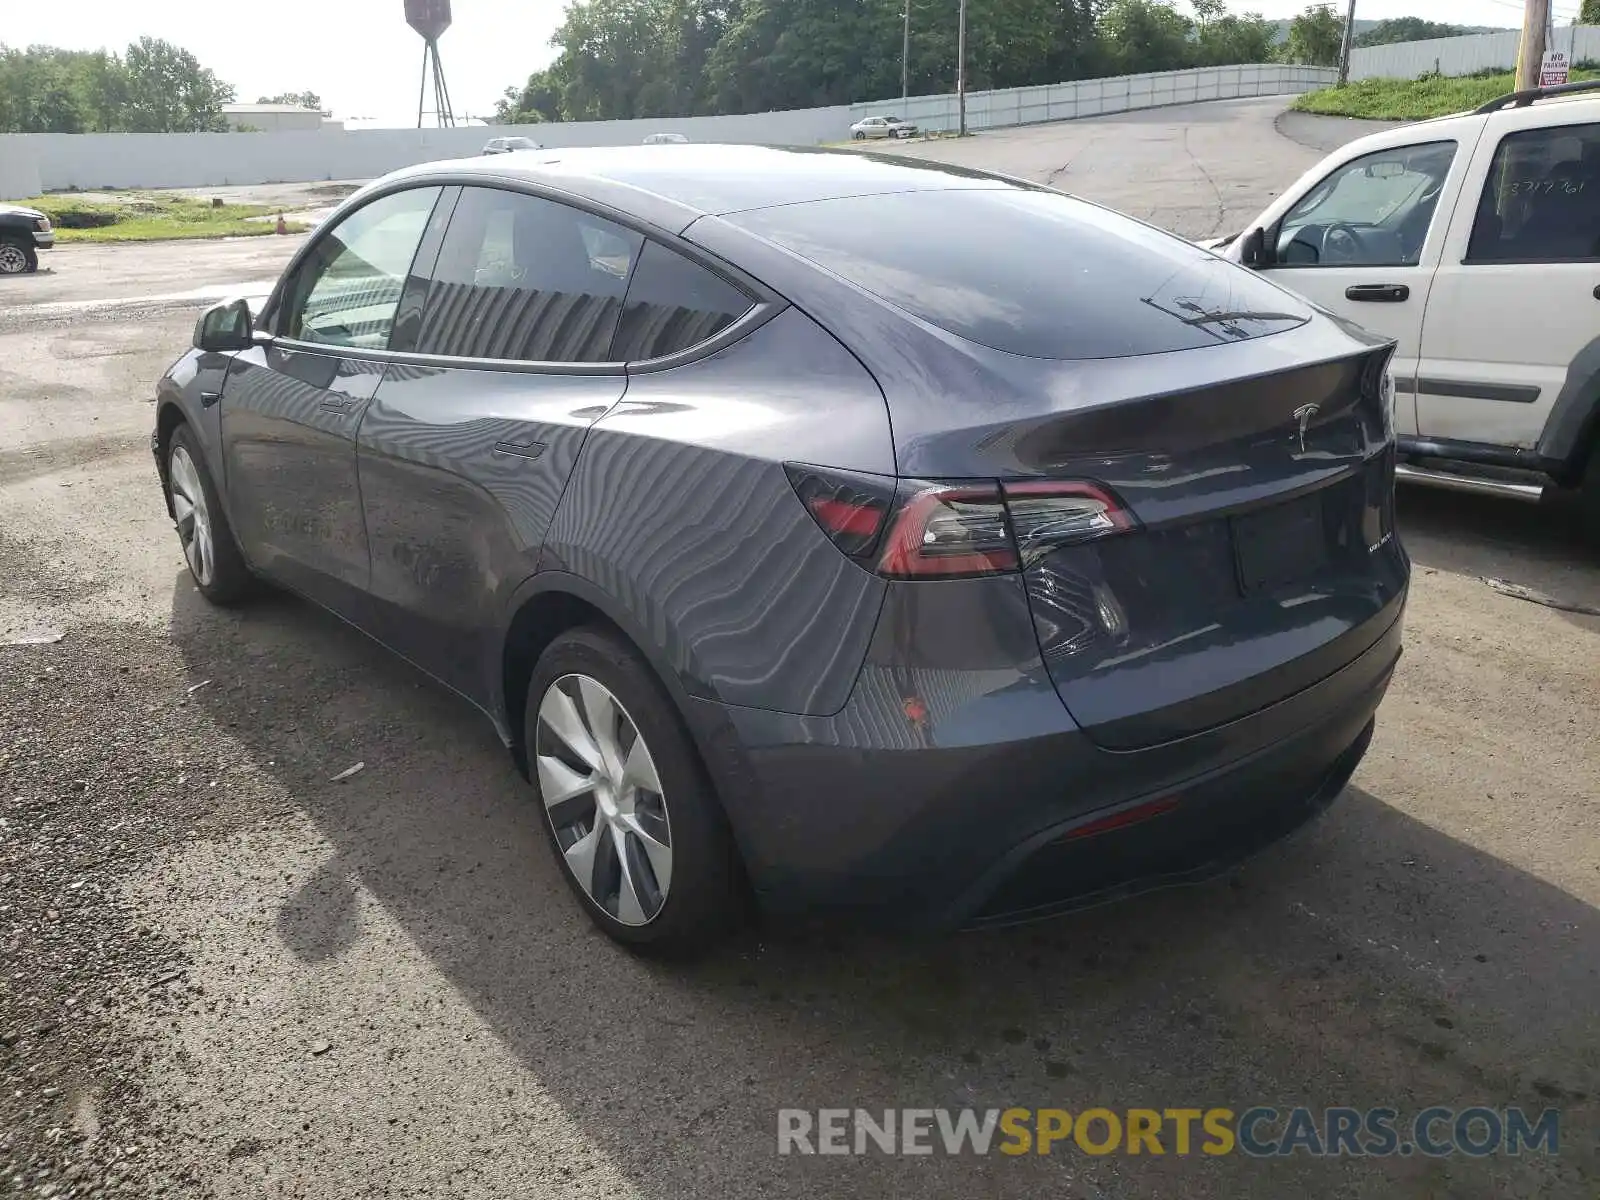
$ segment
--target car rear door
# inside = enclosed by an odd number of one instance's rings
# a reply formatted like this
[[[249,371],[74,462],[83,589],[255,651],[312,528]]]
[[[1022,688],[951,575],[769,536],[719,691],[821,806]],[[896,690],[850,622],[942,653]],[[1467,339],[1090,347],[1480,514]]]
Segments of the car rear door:
[[[370,624],[385,642],[446,683],[480,702],[495,694],[501,614],[512,590],[534,571],[545,532],[590,426],[623,396],[626,369],[610,355],[629,275],[644,240],[635,231],[547,197],[492,187],[459,188],[436,262],[412,280],[404,308],[419,307],[420,320],[397,334],[395,360],[360,425],[357,455],[372,564]]]
[[[1411,395],[1430,285],[1440,258],[1450,214],[1437,211],[1456,191],[1470,155],[1454,138],[1411,142],[1364,153],[1337,165],[1302,194],[1267,232],[1274,259],[1261,269],[1272,280],[1398,344],[1392,368],[1397,386],[1396,427],[1401,435],[1416,432]]]
[[[369,578],[369,557],[357,476],[355,433],[386,369],[381,357],[388,344],[403,286],[442,188],[422,187],[389,193],[355,209],[319,235],[286,282],[275,312],[266,314],[266,339],[235,357],[222,395],[220,420],[230,521],[252,566],[347,616],[355,611]]]
[[[1548,103],[1498,114],[1476,153],[1429,301],[1416,387],[1419,432],[1426,438],[1529,448],[1536,446],[1580,352],[1600,339],[1600,124],[1595,103]]]

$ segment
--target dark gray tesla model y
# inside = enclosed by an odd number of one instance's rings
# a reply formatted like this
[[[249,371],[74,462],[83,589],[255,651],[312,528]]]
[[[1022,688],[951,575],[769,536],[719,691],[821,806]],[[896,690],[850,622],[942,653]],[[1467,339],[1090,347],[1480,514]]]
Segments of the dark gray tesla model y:
[[[770,912],[834,910],[934,926],[1000,923],[1213,873],[1301,824],[1338,794],[1362,757],[1398,654],[1409,567],[1392,522],[1391,348],[1205,250],[1047,187],[910,160],[745,147],[678,146],[528,153],[405,169],[358,192],[311,237],[258,312],[233,301],[203,315],[192,348],[161,382],[153,450],[194,583],[213,602],[231,603],[264,579],[323,605],[485,710],[533,783],[556,859],[591,918],[619,941],[680,947],[713,939],[753,895]]]

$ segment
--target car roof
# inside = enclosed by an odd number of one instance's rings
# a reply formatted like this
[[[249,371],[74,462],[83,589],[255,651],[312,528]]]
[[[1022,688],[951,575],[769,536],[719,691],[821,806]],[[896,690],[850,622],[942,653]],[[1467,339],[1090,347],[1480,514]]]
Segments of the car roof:
[[[431,163],[401,170],[379,182],[445,177],[461,182],[466,177],[530,183],[630,212],[660,225],[758,208],[876,193],[1034,186],[1024,182],[942,163],[840,150],[693,143],[676,145],[670,155],[648,145],[515,151],[489,163],[474,159]]]

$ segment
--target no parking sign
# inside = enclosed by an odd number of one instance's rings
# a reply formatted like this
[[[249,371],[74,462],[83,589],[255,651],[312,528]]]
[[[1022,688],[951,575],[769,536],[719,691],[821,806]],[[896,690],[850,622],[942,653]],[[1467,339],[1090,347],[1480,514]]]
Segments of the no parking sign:
[[[1569,59],[1567,52],[1557,51],[1546,51],[1543,56],[1540,73],[1539,86],[1544,88],[1568,83]]]

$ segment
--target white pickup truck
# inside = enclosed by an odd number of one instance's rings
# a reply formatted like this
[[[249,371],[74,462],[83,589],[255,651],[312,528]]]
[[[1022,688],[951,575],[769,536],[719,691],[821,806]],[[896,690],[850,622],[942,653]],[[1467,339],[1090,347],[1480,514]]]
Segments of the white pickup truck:
[[[1600,538],[1600,80],[1509,95],[1469,113],[1394,128],[1349,143],[1305,174],[1240,234],[1206,243],[1220,254],[1261,271],[1320,306],[1399,342],[1393,366],[1401,479],[1537,501],[1548,486],[1578,489],[1587,530]]]

